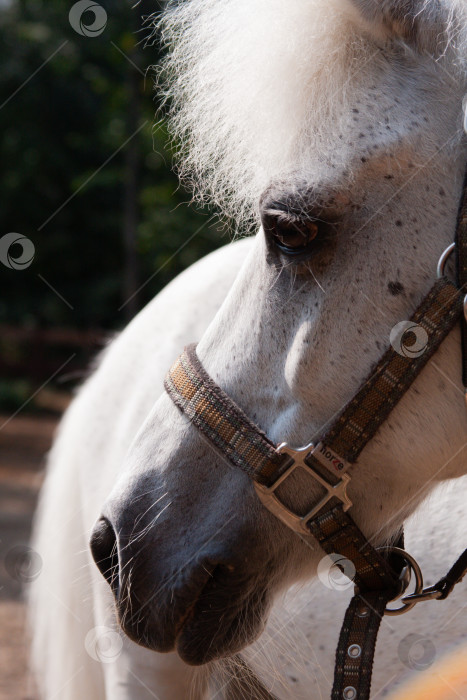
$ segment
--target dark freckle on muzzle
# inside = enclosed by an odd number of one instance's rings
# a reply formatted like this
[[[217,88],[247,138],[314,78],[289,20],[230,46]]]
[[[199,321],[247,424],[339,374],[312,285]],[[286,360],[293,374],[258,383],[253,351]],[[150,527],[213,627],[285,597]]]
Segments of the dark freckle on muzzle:
[[[397,296],[401,294],[405,291],[404,286],[399,282],[390,281],[388,284],[388,289],[392,296]]]

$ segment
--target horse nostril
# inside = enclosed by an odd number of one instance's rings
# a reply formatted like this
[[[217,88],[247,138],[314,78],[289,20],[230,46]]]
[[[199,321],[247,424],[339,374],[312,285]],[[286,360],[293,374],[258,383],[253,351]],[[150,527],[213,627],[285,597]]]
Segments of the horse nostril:
[[[118,582],[119,564],[116,534],[113,527],[107,519],[101,518],[96,524],[93,530],[90,541],[91,552],[94,560],[97,566],[104,577],[111,586],[116,595],[118,591]]]

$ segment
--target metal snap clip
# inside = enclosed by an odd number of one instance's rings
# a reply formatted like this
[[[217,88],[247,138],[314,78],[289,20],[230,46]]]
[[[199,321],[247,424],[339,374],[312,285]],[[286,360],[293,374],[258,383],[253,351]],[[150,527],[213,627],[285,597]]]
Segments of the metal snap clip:
[[[415,559],[403,549],[393,546],[389,546],[385,547],[378,547],[377,550],[399,555],[407,564],[410,569],[415,575],[415,589],[414,593],[417,597],[423,590],[423,576],[420,567]],[[406,598],[402,598],[402,605],[399,607],[394,609],[390,608],[385,609],[384,614],[391,615],[399,615],[409,611],[416,603],[416,601],[410,601],[408,597]],[[397,598],[401,596],[405,591],[410,581],[410,575],[403,570],[401,577],[402,589],[398,595]]]

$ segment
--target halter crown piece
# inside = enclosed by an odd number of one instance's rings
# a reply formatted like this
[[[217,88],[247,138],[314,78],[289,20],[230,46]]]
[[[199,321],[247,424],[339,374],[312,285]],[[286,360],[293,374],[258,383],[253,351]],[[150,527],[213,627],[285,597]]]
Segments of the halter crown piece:
[[[371,678],[377,633],[384,614],[402,614],[423,601],[446,598],[467,572],[467,548],[446,575],[434,585],[424,589],[422,574],[416,562],[403,548],[402,531],[396,546],[375,549],[364,536],[349,514],[352,504],[347,495],[346,488],[356,468],[357,458],[455,325],[460,319],[462,342],[462,379],[467,402],[467,178],[466,173],[457,222],[455,242],[441,256],[438,266],[438,278],[411,318],[411,323],[421,326],[427,334],[427,346],[423,353],[406,358],[391,347],[386,351],[357,392],[330,427],[302,449],[293,449],[285,443],[276,446],[244,413],[207,374],[197,357],[194,345],[187,347],[168,373],[165,382],[166,390],[176,405],[208,439],[233,465],[241,468],[252,478],[257,495],[266,508],[290,528],[302,536],[315,538],[327,554],[338,554],[353,563],[355,593],[346,612],[338,643],[331,700],[367,700],[370,694]],[[276,494],[276,489],[297,469],[303,469],[322,487],[323,496],[304,516],[293,512],[284,505]],[[455,285],[444,274],[447,258],[455,250],[457,277]],[[410,571],[414,572],[416,581],[415,592],[404,596],[410,577]],[[402,596],[401,605],[396,609],[387,608],[388,602]],[[464,101],[464,127],[467,132],[467,95]],[[274,698],[264,688],[261,697]]]

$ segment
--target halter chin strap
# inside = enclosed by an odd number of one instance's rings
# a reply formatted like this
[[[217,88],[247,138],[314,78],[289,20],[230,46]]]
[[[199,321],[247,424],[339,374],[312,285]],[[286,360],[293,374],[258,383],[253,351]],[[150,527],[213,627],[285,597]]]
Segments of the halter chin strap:
[[[351,503],[346,492],[351,465],[353,475],[358,457],[461,317],[462,326],[464,386],[467,386],[467,323],[463,311],[467,288],[467,176],[459,212],[456,236],[458,287],[442,274],[410,319],[409,328],[422,328],[428,341],[421,352],[398,352],[391,346],[370,373],[360,389],[329,428],[302,450],[294,450],[284,443],[276,447],[266,436],[207,374],[197,357],[194,345],[187,347],[168,373],[164,386],[177,406],[223,455],[252,478],[260,500],[277,517],[302,536],[315,538],[326,553],[340,556],[353,563],[356,592],[347,610],[338,643],[332,700],[366,700],[369,696],[376,637],[383,615],[405,612],[422,600],[446,598],[467,571],[467,549],[444,578],[428,589],[423,589],[423,578],[416,562],[400,547],[389,547],[379,551],[370,544],[348,513]],[[323,497],[304,515],[297,514],[284,506],[275,491],[297,467],[304,470],[326,491]],[[400,596],[408,585],[409,568],[416,574],[416,592],[402,599],[402,607],[392,610],[387,608],[388,602]]]

